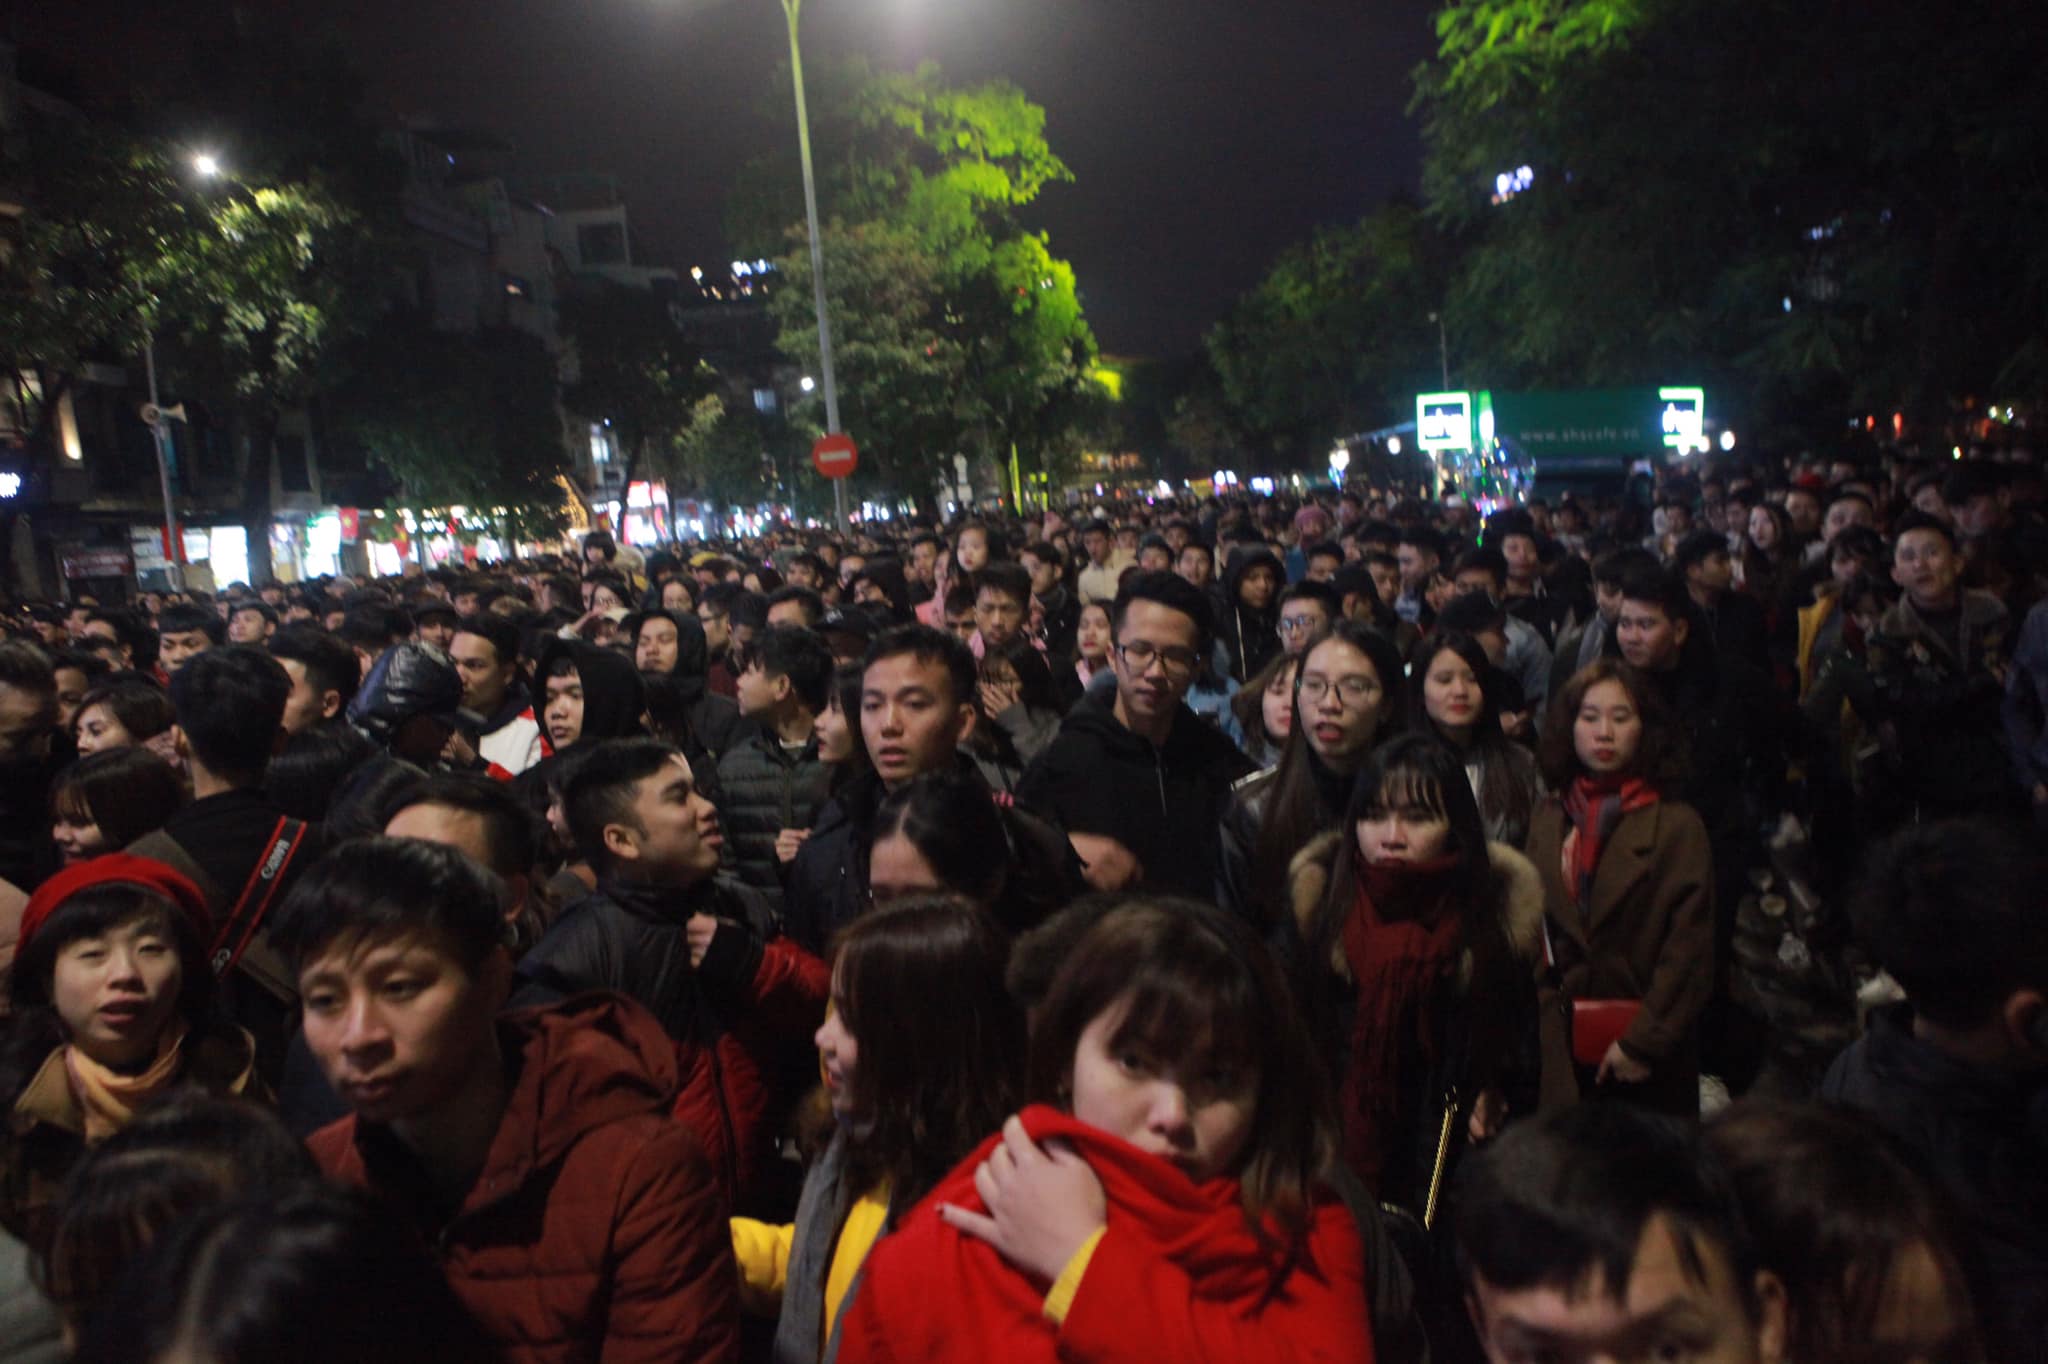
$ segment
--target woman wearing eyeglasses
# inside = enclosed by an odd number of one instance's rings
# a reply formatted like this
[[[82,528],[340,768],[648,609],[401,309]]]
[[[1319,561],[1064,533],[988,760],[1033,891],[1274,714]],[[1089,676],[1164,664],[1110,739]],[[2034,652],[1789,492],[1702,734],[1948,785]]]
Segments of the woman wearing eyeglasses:
[[[1336,826],[1344,813],[1352,780],[1380,741],[1403,728],[1408,711],[1405,680],[1398,652],[1388,639],[1356,621],[1342,620],[1302,658],[1293,697],[1294,723],[1277,767],[1238,784],[1223,822],[1218,901],[1224,908],[1271,929],[1283,921],[1289,861],[1318,833]]]

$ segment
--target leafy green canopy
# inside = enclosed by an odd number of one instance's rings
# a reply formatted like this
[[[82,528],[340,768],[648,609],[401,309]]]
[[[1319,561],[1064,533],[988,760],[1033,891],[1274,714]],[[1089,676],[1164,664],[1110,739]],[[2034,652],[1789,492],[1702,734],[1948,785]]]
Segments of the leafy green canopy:
[[[2048,191],[2037,164],[2048,121],[2040,70],[2048,60],[2048,26],[2027,0],[1964,0],[1941,6],[1883,0],[1847,7],[1792,0],[1457,0],[1438,15],[1439,55],[1418,71],[1416,107],[1424,117],[1428,208],[1464,247],[1450,303],[1453,332],[1494,384],[1631,384],[1691,374],[1828,429],[1842,413],[1899,408],[1936,420],[1969,393],[2007,399],[2048,396],[2048,240],[2038,230]],[[1491,203],[1495,175],[1526,164],[1535,172],[1531,188],[1502,204]]]
[[[944,85],[935,66],[879,74],[859,60],[818,68],[810,87],[830,313],[843,425],[860,441],[872,485],[921,496],[949,478],[955,453],[1006,460],[1013,442],[1034,468],[1072,460],[1077,429],[1097,413],[1088,375],[1096,354],[1071,266],[1052,255],[1046,236],[1025,229],[1019,215],[1048,184],[1073,178],[1045,140],[1045,112],[1006,81],[961,88]],[[744,172],[728,206],[728,225],[741,250],[777,254],[783,283],[770,297],[782,351],[813,373],[820,364],[793,128],[785,139],[791,150],[760,159]],[[818,426],[819,394],[799,414]]]

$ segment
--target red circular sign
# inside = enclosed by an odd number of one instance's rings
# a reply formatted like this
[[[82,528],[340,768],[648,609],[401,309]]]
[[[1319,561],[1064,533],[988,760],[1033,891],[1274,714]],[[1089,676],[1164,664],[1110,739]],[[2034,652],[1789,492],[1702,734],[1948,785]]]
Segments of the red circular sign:
[[[825,435],[815,442],[812,448],[812,461],[817,471],[827,479],[843,478],[855,471],[858,461],[858,449],[852,437],[843,433]]]

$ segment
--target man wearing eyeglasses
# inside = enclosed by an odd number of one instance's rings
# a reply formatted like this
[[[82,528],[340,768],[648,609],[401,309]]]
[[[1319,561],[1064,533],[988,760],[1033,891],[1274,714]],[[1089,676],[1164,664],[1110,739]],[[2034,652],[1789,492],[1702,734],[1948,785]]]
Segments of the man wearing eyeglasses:
[[[1092,886],[1105,890],[1136,888],[1208,899],[1214,894],[1220,847],[1219,821],[1233,782],[1255,766],[1229,740],[1187,708],[1184,699],[1209,646],[1209,603],[1201,590],[1171,572],[1131,574],[1117,593],[1112,611],[1114,693],[1090,693],[1069,713],[1051,744],[1026,773],[1018,789],[1019,803],[1053,818],[1066,830]]]
[[[1288,587],[1281,597],[1278,630],[1284,653],[1294,657],[1304,657],[1312,647],[1329,633],[1334,622],[1342,613],[1342,603],[1334,588],[1324,582],[1305,580]]]

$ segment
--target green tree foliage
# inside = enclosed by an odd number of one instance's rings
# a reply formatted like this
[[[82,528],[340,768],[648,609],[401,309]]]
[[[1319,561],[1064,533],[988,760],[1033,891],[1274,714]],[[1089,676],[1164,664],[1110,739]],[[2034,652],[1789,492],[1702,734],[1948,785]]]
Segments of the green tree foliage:
[[[368,461],[400,482],[410,506],[504,508],[518,534],[551,534],[561,530],[564,494],[557,478],[569,472],[562,433],[554,359],[537,337],[513,327],[488,328],[469,334],[438,330],[421,311],[389,311],[348,351],[348,377],[333,393],[327,408],[336,433],[359,444]]]
[[[2037,73],[2048,59],[2048,27],[2024,0],[1967,0],[1941,7],[1877,0],[1852,8],[1777,0],[1458,0],[1439,15],[1440,54],[1418,72],[1418,107],[1425,117],[1429,209],[1466,247],[1452,296],[1453,332],[1494,383],[1626,384],[1688,374],[1755,392],[1776,411],[1807,411],[1822,428],[1847,411],[1899,408],[1936,420],[1962,395],[2048,396],[2048,242],[2037,229],[2048,195],[2037,161],[2048,117]],[[1524,164],[1535,172],[1532,188],[1500,205],[1491,202],[1495,174]]]
[[[1098,400],[1086,379],[1096,353],[1070,265],[1052,255],[1046,236],[1026,230],[1018,216],[1048,184],[1072,178],[1044,138],[1044,111],[1007,82],[948,87],[934,66],[882,74],[857,61],[823,70],[810,89],[842,422],[863,445],[863,465],[890,487],[919,496],[946,479],[955,452],[1006,460],[1013,441],[1033,468],[1058,462]],[[778,153],[750,165],[728,205],[735,241],[767,253],[780,248],[783,283],[771,300],[785,353],[808,367],[819,363],[795,157]],[[800,414],[817,424],[816,397]]]
[[[52,129],[31,144],[25,169],[33,192],[0,269],[0,345],[17,396],[40,391],[47,405],[89,359],[130,360],[149,338],[156,340],[168,377],[216,398],[238,421],[248,458],[244,500],[259,577],[267,567],[271,438],[280,412],[312,394],[329,350],[363,324],[377,304],[376,238],[363,214],[338,199],[317,178],[278,184],[194,184],[163,147],[107,128]],[[26,414],[39,439],[48,439],[48,409]]]
[[[1419,209],[1396,204],[1375,212],[1352,226],[1320,230],[1310,241],[1288,249],[1206,338],[1206,349],[1233,422],[1263,451],[1296,468],[1316,465],[1335,438],[1382,423],[1399,411],[1417,384],[1434,383],[1436,331],[1428,316],[1441,305],[1441,248]],[[1189,439],[1199,434],[1204,449],[1213,452],[1218,439],[1198,408],[1190,408]]]
[[[941,461],[963,443],[973,417],[965,395],[966,355],[961,343],[948,333],[940,264],[906,229],[881,222],[840,226],[829,238],[828,292],[842,423],[862,446],[861,468],[875,481],[912,493],[928,490]],[[771,295],[771,310],[780,328],[778,346],[811,375],[821,366],[810,292],[786,286]],[[809,269],[801,243],[780,262],[785,272]],[[820,430],[818,401],[799,409],[805,419]]]
[[[610,420],[628,459],[638,460],[668,446],[691,424],[694,404],[708,392],[712,381],[709,369],[676,327],[666,302],[650,292],[595,279],[580,281],[561,307],[561,329],[574,348],[574,377],[561,394],[568,410],[591,421]]]
[[[58,125],[30,143],[19,173],[32,189],[32,207],[20,219],[0,255],[0,363],[31,446],[47,449],[55,403],[86,362],[110,356],[132,356],[142,345],[157,306],[149,282],[161,276],[161,242],[189,232],[188,214],[158,157],[129,140],[91,127]]]

